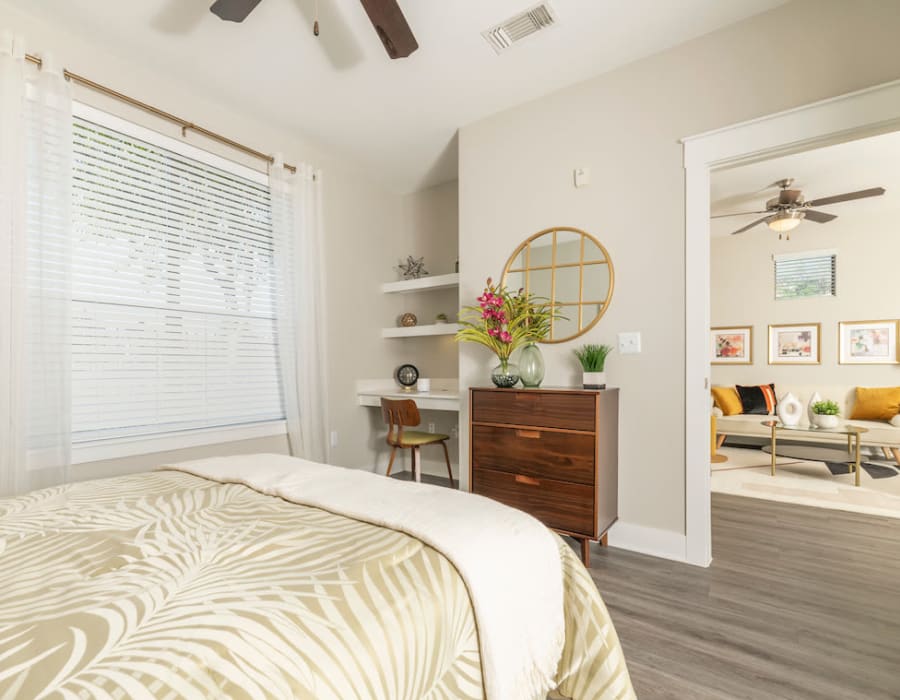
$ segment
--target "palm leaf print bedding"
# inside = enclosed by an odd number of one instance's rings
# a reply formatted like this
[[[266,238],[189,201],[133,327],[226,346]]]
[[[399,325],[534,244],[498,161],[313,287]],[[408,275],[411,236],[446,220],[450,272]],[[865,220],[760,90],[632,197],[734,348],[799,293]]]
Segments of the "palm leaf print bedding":
[[[477,629],[468,592],[456,570],[444,556],[409,535],[265,495],[241,485],[219,483],[177,471],[161,471],[54,487],[0,502],[0,698],[293,698],[323,700],[463,700],[484,698]],[[558,672],[559,694],[580,700],[634,698],[619,642],[593,581],[569,548],[560,539],[565,593],[566,643]]]

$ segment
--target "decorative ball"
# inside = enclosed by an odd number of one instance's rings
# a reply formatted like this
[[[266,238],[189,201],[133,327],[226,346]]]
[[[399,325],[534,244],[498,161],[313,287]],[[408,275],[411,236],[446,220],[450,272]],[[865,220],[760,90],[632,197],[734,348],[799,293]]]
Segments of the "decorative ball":
[[[415,314],[407,312],[401,315],[399,319],[399,325],[402,327],[412,327],[417,325],[417,318]]]

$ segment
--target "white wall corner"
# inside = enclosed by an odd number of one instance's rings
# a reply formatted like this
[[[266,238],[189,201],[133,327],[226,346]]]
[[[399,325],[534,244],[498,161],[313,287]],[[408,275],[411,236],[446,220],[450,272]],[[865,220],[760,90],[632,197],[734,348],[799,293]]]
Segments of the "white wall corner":
[[[609,546],[680,562],[687,562],[686,555],[686,536],[681,533],[617,521],[609,531]]]

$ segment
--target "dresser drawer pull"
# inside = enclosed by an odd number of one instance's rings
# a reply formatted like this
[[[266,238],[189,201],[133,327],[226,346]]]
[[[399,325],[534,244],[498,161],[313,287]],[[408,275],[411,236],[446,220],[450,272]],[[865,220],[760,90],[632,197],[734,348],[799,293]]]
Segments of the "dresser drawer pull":
[[[521,438],[532,439],[540,439],[541,435],[541,431],[535,430],[527,430],[517,429],[516,432],[517,436]]]
[[[515,481],[518,483],[534,486],[540,486],[540,480],[534,478],[519,474],[515,475]]]

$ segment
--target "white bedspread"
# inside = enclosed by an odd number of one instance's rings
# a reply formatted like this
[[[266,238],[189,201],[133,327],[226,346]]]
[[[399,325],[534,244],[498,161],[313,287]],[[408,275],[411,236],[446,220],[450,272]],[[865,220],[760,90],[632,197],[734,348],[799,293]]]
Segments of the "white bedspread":
[[[542,698],[554,685],[554,677],[564,644],[563,586],[559,550],[552,534],[533,517],[486,498],[441,487],[398,481],[368,472],[325,465],[283,455],[257,454],[199,460],[164,466],[223,483],[241,483],[259,492],[404,532],[437,549],[455,565],[470,592],[477,625],[487,700],[527,700]]]

